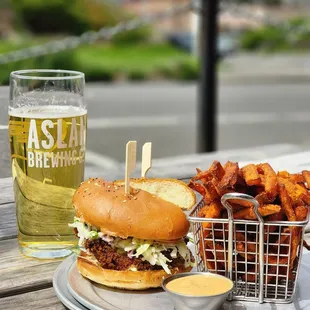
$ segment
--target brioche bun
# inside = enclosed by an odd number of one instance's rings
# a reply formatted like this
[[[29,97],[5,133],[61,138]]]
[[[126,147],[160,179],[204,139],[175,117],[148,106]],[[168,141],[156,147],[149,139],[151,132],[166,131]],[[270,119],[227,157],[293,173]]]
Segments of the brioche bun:
[[[106,269],[102,268],[95,263],[86,259],[82,257],[77,257],[77,267],[80,273],[80,274],[94,282],[110,287],[115,288],[131,290],[144,290],[146,289],[160,287],[162,280],[170,275],[163,270],[132,271],[131,270],[119,271],[110,269]],[[175,268],[171,270],[171,274],[190,271],[193,267],[189,267],[182,270]]]
[[[110,182],[106,182],[102,179],[91,179],[82,183],[74,195],[73,202],[77,216],[83,221],[98,228],[102,232],[109,235],[124,238],[133,237],[141,239],[148,239],[162,241],[167,241],[178,240],[184,237],[187,233],[190,226],[186,216],[180,208],[174,204],[162,199],[157,196],[143,190],[131,190],[131,195],[125,196],[123,184]]]
[[[173,179],[151,178],[134,178],[130,180],[130,186],[135,189],[138,189],[146,191],[164,200],[172,203],[178,206],[183,210],[188,210],[192,209],[196,202],[196,196],[194,192],[183,182],[179,180]],[[125,183],[123,180],[119,181],[114,182],[121,185]]]

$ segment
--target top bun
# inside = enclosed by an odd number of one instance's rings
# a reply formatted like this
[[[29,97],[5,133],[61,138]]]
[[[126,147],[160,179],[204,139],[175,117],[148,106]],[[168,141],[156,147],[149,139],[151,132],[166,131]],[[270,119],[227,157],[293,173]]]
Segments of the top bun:
[[[189,229],[189,223],[185,215],[179,207],[152,194],[142,190],[131,189],[131,195],[125,197],[124,186],[111,182],[106,182],[102,179],[90,179],[82,183],[73,196],[73,204],[76,210],[77,216],[89,224],[99,229],[103,233],[124,238],[133,237],[141,239],[148,239],[162,241],[171,241],[180,239],[186,235]]]
[[[146,191],[178,206],[184,210],[191,210],[196,202],[196,196],[192,189],[188,187],[185,183],[179,180],[173,179],[149,178],[139,178],[135,179],[130,179],[130,186],[134,188]],[[124,184],[123,180],[119,181],[115,181],[115,183],[120,184]]]

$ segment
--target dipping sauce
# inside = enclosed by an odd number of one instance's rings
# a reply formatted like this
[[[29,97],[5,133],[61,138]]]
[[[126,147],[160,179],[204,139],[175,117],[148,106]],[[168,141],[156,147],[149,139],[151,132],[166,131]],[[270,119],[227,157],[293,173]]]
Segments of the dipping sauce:
[[[181,277],[173,280],[166,284],[166,288],[172,292],[185,295],[192,296],[209,296],[222,294],[227,292],[232,289],[233,283],[229,279],[225,278],[215,275],[188,275],[190,276]]]

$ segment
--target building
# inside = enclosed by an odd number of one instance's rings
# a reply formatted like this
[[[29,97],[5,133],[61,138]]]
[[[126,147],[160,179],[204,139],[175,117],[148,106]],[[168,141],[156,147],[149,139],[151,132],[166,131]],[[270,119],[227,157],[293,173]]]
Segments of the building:
[[[122,1],[119,4],[129,12],[134,14],[138,16],[143,16],[148,14],[152,14],[163,11],[172,7],[179,5],[185,4],[189,2],[189,0],[128,0]],[[178,32],[190,32],[192,28],[193,16],[193,12],[187,12],[187,13],[180,15],[176,17],[166,19],[159,22],[154,25],[154,30],[164,34],[168,34]]]

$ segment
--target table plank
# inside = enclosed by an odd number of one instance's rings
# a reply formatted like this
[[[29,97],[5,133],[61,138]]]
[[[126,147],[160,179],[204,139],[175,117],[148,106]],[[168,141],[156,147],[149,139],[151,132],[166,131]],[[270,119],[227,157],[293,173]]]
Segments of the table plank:
[[[260,161],[269,158],[295,153],[303,150],[300,146],[291,144],[276,144],[274,145],[267,145],[240,149],[224,150],[215,152],[198,154],[192,154],[154,159],[152,162],[152,168],[148,173],[148,177],[177,178],[192,177],[196,172],[196,167],[197,167],[203,170],[208,169],[211,164],[215,159],[223,163],[229,160],[238,162],[243,161]],[[124,179],[125,164],[123,162],[118,169],[101,169],[95,166],[93,167],[86,167],[85,172],[85,178],[94,177],[101,177],[107,180]],[[141,166],[140,162],[137,162],[137,166],[131,177],[140,177]]]
[[[0,205],[3,204],[11,202],[14,202],[13,183],[12,178],[3,178],[1,179],[0,180],[0,186],[1,190],[0,199]]]
[[[56,268],[61,262],[61,260],[39,260],[27,258],[20,254],[18,247],[18,243],[17,239],[6,240],[0,241],[0,264],[1,268],[0,285],[0,297],[2,297],[17,294],[27,291],[33,290],[37,290],[41,288],[51,287],[53,274]]]
[[[55,294],[52,287],[51,288],[43,289],[39,291],[30,292],[13,296],[2,298],[0,302],[0,310],[8,310],[12,309],[17,310],[35,309],[54,310],[62,310],[66,309],[58,299]]]
[[[13,203],[10,203],[6,204],[0,205],[1,218],[0,223],[0,240],[11,239],[16,238],[17,236],[17,231],[16,216],[15,211],[16,213],[15,204]]]

